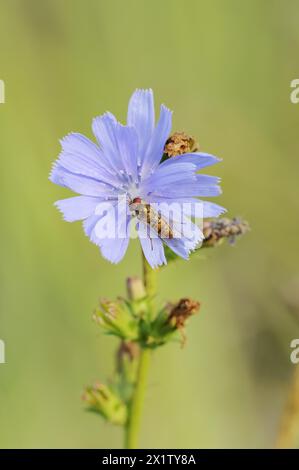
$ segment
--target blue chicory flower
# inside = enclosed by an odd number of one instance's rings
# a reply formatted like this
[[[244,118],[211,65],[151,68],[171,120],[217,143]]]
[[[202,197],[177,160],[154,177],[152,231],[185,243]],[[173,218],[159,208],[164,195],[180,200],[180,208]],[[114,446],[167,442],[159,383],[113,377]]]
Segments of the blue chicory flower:
[[[54,165],[49,179],[54,183],[68,188],[81,195],[58,201],[54,203],[63,214],[65,220],[70,222],[82,220],[85,233],[100,249],[103,256],[113,263],[119,262],[124,256],[128,246],[130,221],[139,213],[131,209],[133,204],[144,203],[147,211],[151,204],[176,204],[176,209],[171,211],[171,236],[163,236],[158,226],[166,217],[165,209],[159,209],[159,217],[148,227],[146,218],[137,217],[137,231],[145,257],[153,268],[166,263],[163,242],[182,258],[188,259],[189,254],[203,239],[202,230],[191,220],[195,207],[200,204],[202,217],[217,217],[226,210],[220,206],[208,201],[200,201],[197,197],[208,197],[220,195],[219,179],[212,176],[198,174],[198,171],[219,161],[218,157],[205,153],[188,153],[172,157],[161,163],[165,143],[171,133],[172,113],[165,105],[161,106],[159,120],[155,126],[153,90],[138,90],[133,93],[128,105],[127,125],[120,124],[112,114],[108,112],[94,119],[92,126],[97,145],[81,134],[71,133],[61,140],[62,151]],[[98,228],[107,212],[111,214],[111,233],[100,237]],[[112,225],[115,229],[115,217],[117,223],[124,229],[121,234],[112,232]],[[116,214],[115,209],[121,198],[126,202]],[[189,227],[187,231],[180,228],[189,220]]]

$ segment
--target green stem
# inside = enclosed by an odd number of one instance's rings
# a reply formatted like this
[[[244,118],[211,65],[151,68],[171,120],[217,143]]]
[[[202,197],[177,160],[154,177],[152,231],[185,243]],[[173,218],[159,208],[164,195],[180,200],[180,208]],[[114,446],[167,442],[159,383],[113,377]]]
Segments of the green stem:
[[[157,289],[157,275],[156,277],[157,270],[153,270],[145,258],[143,254],[143,275],[144,283],[147,295],[149,299],[149,312],[150,318],[153,318],[154,312],[154,305],[155,297]]]
[[[151,350],[146,348],[141,351],[140,356],[137,377],[136,385],[134,390],[130,408],[128,423],[126,428],[125,445],[126,449],[136,449],[138,444],[138,437],[142,408],[144,399],[147,380],[147,376],[149,367],[150,360],[150,356]]]
[[[148,348],[143,348],[140,353],[139,362],[136,381],[130,405],[129,416],[126,427],[125,438],[125,448],[129,449],[133,449],[137,448],[141,414],[144,400],[151,354],[151,350]],[[156,272],[150,266],[143,255],[143,270],[144,282],[146,293],[149,298],[150,315],[152,318],[154,311],[154,307],[153,302],[156,291]]]

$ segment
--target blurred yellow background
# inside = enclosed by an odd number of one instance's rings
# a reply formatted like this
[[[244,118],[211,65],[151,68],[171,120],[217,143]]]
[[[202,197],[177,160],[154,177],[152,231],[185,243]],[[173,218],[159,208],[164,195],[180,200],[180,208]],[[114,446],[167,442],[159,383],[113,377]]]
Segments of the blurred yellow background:
[[[221,156],[224,161],[211,171],[223,178],[223,195],[216,201],[229,209],[228,216],[240,215],[250,222],[252,229],[235,247],[225,246],[203,252],[201,258],[189,263],[182,261],[163,270],[160,276],[160,300],[167,300],[189,295],[202,303],[200,314],[189,322],[187,346],[182,350],[175,344],[159,349],[153,357],[141,433],[140,447],[188,448],[209,447],[273,447],[291,375],[296,367],[289,360],[291,339],[299,337],[299,321],[288,310],[281,298],[281,288],[298,275],[298,142],[299,106],[290,102],[290,81],[299,77],[298,53],[299,39],[298,21],[299,7],[298,1],[178,0],[0,0],[0,79],[5,81],[6,103],[0,105],[1,203],[1,306],[0,337],[6,344],[6,364],[0,364],[0,447],[90,447],[113,448],[122,446],[122,432],[84,410],[80,397],[83,387],[97,379],[105,381],[112,373],[117,340],[103,336],[90,317],[99,296],[113,297],[124,292],[126,275],[140,273],[139,246],[133,241],[123,262],[115,267],[102,259],[98,250],[84,235],[80,223],[70,224],[63,221],[52,202],[72,194],[48,181],[50,167],[60,150],[59,139],[72,130],[91,136],[91,119],[109,109],[124,122],[129,97],[136,87],[153,87],[157,107],[162,101],[174,111],[174,130],[185,130],[198,138],[202,150]]]

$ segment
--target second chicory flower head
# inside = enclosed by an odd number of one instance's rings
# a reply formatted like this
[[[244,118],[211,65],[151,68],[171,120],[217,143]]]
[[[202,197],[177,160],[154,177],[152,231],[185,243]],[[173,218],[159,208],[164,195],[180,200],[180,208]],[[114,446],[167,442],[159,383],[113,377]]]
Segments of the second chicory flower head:
[[[198,171],[219,161],[215,156],[204,153],[188,153],[169,158],[162,162],[163,150],[171,131],[172,113],[166,106],[161,106],[159,119],[156,125],[152,90],[136,90],[131,97],[128,108],[127,125],[121,125],[110,112],[94,119],[92,127],[97,143],[94,143],[81,134],[73,133],[61,140],[62,151],[54,166],[49,179],[56,184],[67,187],[80,195],[55,202],[67,222],[83,220],[84,230],[92,242],[99,246],[103,257],[114,263],[119,262],[125,254],[129,243],[129,227],[132,220],[138,221],[136,227],[145,257],[153,268],[166,263],[163,242],[179,256],[187,259],[190,252],[196,248],[203,238],[202,230],[192,222],[190,217],[194,214],[194,207],[200,205],[202,217],[216,217],[225,211],[222,207],[207,201],[200,201],[197,197],[208,197],[220,195],[219,179],[212,176],[198,174]],[[105,235],[101,235],[99,228],[103,223],[104,216],[108,226]],[[120,210],[115,210],[120,200],[125,202]],[[115,223],[124,229],[115,231]]]

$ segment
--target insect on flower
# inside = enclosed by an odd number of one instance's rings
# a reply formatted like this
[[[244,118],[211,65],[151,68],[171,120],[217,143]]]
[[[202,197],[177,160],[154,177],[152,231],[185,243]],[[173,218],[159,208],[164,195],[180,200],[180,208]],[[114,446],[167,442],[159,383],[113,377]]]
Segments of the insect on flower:
[[[130,211],[137,217],[137,219],[146,224],[156,232],[158,236],[162,238],[162,239],[167,238],[174,239],[174,234],[173,230],[168,222],[163,217],[159,212],[154,210],[153,205],[142,202],[141,198],[136,197],[129,204]],[[151,243],[151,247],[153,250],[153,246]],[[149,236],[151,241],[150,234]]]
[[[70,134],[61,140],[62,152],[54,165],[49,179],[56,184],[67,187],[80,195],[79,196],[57,201],[56,205],[63,214],[65,220],[70,222],[82,220],[85,233],[100,249],[103,256],[113,263],[119,262],[125,254],[129,243],[129,227],[134,217],[138,221],[136,228],[145,257],[153,268],[166,263],[164,252],[164,244],[184,259],[188,259],[190,252],[200,244],[204,237],[201,229],[193,222],[195,206],[201,206],[202,217],[216,217],[225,212],[224,208],[209,201],[201,201],[198,197],[212,197],[220,194],[219,178],[213,176],[199,174],[198,171],[219,161],[218,157],[205,153],[192,151],[163,160],[164,149],[171,132],[172,112],[162,104],[158,121],[155,125],[155,115],[153,94],[152,90],[135,90],[129,102],[127,120],[127,125],[120,124],[112,114],[108,112],[94,119],[92,129],[97,141],[96,144],[81,134],[75,133]],[[108,201],[110,205],[109,213],[111,224],[110,236],[100,236],[98,228],[103,222],[103,214],[102,207],[107,206]],[[121,197],[127,202],[118,214],[115,209]],[[122,230],[125,236],[119,236],[112,231],[116,223]],[[188,230],[182,230],[183,226],[188,226]],[[157,211],[155,205],[160,206]]]

